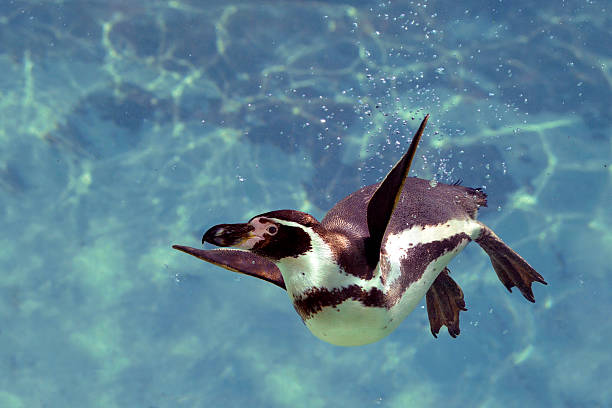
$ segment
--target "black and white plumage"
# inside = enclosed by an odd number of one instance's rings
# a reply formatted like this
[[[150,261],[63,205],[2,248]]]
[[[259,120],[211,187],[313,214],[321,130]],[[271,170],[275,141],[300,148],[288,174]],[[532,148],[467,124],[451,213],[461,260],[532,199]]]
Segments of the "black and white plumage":
[[[364,187],[337,203],[320,222],[308,214],[293,210],[280,210],[261,214],[242,224],[223,224],[212,227],[204,235],[202,241],[230,249],[203,250],[178,245],[174,248],[227,269],[264,279],[286,290],[296,310],[314,335],[332,344],[348,346],[372,343],[390,334],[425,296],[432,334],[437,337],[440,328],[445,325],[453,338],[459,334],[459,312],[466,310],[462,290],[450,276],[447,264],[472,240],[478,243],[490,257],[495,272],[508,290],[516,286],[527,300],[534,301],[531,285],[534,281],[546,284],[543,278],[522,258],[493,233],[491,229],[476,220],[478,208],[486,205],[486,195],[478,189],[407,177],[410,166],[427,121],[426,116],[406,153],[381,183]]]

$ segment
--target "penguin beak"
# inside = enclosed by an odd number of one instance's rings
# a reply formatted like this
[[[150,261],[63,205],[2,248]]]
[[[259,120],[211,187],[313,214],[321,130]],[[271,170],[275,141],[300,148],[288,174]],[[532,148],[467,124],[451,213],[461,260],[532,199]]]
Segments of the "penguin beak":
[[[209,229],[202,237],[202,245],[206,242],[222,247],[243,247],[245,243],[256,236],[251,232],[255,230],[252,225],[246,223],[242,224],[223,224],[217,225]],[[251,248],[243,248],[247,250]]]

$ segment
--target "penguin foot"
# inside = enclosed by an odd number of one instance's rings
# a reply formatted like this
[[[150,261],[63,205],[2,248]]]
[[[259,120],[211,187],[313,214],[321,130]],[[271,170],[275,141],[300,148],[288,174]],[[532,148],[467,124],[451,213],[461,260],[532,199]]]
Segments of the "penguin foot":
[[[521,292],[525,298],[531,302],[536,302],[531,287],[532,282],[538,282],[547,285],[547,283],[540,274],[535,271],[525,260],[507,245],[489,228],[482,223],[482,231],[480,237],[475,240],[489,256],[493,267],[499,279],[510,292],[512,287],[516,286]]]
[[[443,325],[447,327],[450,336],[454,338],[460,334],[459,321],[459,315],[460,311],[466,311],[463,292],[456,282],[449,276],[450,272],[448,268],[444,268],[426,293],[426,300],[431,332],[436,339],[440,329]]]

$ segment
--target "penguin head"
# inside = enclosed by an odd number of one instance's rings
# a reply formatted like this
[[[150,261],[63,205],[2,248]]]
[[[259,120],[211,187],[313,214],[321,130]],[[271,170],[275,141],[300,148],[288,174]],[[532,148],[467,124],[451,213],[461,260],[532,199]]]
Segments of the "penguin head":
[[[310,232],[322,228],[319,222],[309,214],[294,210],[279,210],[261,214],[254,217],[246,223],[234,224],[220,224],[212,227],[203,235],[202,243],[207,242],[220,247],[232,247],[247,250],[272,261],[277,262],[284,258],[296,258],[306,253],[312,249],[312,242]]]
[[[258,260],[262,258],[274,265],[282,276],[283,286],[287,291],[292,301],[302,298],[308,291],[315,287],[325,287],[329,281],[341,280],[344,275],[339,267],[333,251],[326,241],[329,235],[325,227],[309,214],[294,210],[279,210],[261,214],[242,224],[220,224],[209,229],[203,236],[203,241],[219,246],[239,248],[255,255]],[[232,270],[243,271],[244,267],[234,264]],[[259,277],[260,273],[248,273]],[[230,264],[222,261],[221,265]]]

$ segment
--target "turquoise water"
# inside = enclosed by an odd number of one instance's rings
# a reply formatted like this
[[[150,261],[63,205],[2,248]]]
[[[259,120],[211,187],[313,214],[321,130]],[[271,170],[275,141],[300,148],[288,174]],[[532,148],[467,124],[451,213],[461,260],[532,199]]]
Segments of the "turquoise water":
[[[484,2],[340,2],[66,1],[4,1],[0,14],[0,407],[421,407],[612,407],[611,289],[612,189],[610,3],[602,1]],[[431,336],[425,308],[419,306],[392,335],[373,345],[346,349],[323,343],[308,332],[283,291],[265,282],[234,274],[170,249],[172,243],[197,246],[205,229],[221,222],[243,222],[259,212],[283,208],[301,209],[320,219],[335,202],[361,186],[378,181],[403,152],[425,112],[432,115],[411,174],[486,189],[490,200],[480,217],[544,276],[549,286],[534,285],[536,304],[527,303],[515,289],[510,295],[499,282],[485,254],[473,243],[449,265],[464,292],[468,311],[461,314],[461,336],[452,340],[443,328],[437,340]]]

